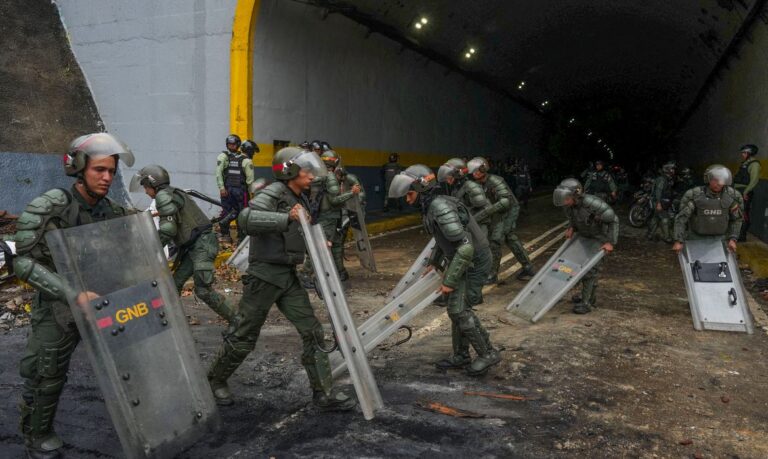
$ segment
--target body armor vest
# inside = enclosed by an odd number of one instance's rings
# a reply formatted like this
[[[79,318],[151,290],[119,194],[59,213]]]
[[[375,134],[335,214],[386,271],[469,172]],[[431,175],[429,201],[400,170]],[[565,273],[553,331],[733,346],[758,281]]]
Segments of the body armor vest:
[[[224,182],[226,187],[241,188],[245,185],[245,175],[243,169],[243,162],[246,158],[242,155],[236,155],[229,152],[227,154],[228,164],[224,171]]]
[[[209,231],[212,226],[209,219],[189,196],[180,190],[168,186],[167,190],[173,193],[173,200],[179,209],[178,214],[178,231],[174,240],[175,246],[180,247],[194,241],[200,234],[204,233],[207,228]]]
[[[695,211],[691,218],[691,230],[700,235],[724,235],[728,230],[730,217],[729,216],[729,210],[734,201],[728,193],[724,189],[719,196],[709,196],[706,191],[705,187],[702,187],[702,194],[694,199]]]
[[[754,163],[759,161],[755,159],[750,159],[744,162],[743,162],[738,171],[734,179],[734,184],[744,185],[748,185],[750,181],[749,167]]]
[[[257,237],[252,237],[249,252],[249,262],[257,261],[269,263],[288,265],[296,265],[304,262],[306,248],[304,240],[300,231],[301,225],[298,221],[289,221],[288,230],[284,232],[272,232],[260,233]],[[304,196],[298,197],[282,182],[275,182],[262,191],[278,201],[276,212],[283,213],[288,213],[297,203],[308,209],[309,207]],[[278,197],[274,198],[276,193]]]

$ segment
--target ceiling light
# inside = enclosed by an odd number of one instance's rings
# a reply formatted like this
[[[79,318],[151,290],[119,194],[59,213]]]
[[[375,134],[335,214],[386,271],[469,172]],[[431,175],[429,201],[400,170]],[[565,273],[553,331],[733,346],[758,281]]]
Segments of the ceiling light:
[[[590,135],[591,137],[593,133],[591,132],[593,131],[588,131],[587,134],[588,138]]]
[[[470,58],[471,56],[471,54],[470,53],[466,53],[465,56],[466,58]]]
[[[602,143],[602,139],[598,139],[598,144]]]
[[[422,23],[418,23],[418,21],[415,25],[415,28],[420,29],[422,28]]]
[[[473,54],[476,52],[475,48],[470,48],[469,51],[472,55]]]
[[[569,124],[573,124],[575,122],[575,118],[571,118],[569,121]]]
[[[420,20],[421,24],[425,24],[425,26],[428,22],[428,19],[426,17],[422,17]]]

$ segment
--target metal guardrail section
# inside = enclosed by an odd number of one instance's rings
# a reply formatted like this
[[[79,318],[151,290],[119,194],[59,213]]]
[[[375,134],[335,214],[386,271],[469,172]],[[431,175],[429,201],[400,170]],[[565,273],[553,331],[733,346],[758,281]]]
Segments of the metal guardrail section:
[[[323,293],[323,300],[328,310],[338,343],[347,365],[362,410],[366,420],[373,420],[375,410],[383,408],[383,401],[369,364],[360,335],[350,312],[332,256],[327,244],[322,228],[318,225],[310,225],[307,216],[304,212],[299,212],[300,220],[305,241],[316,272],[316,280]]]
[[[419,279],[401,294],[364,322],[358,329],[366,353],[371,352],[374,348],[409,322],[440,296],[438,290],[442,281],[442,276],[434,270]],[[339,350],[329,355],[333,376],[338,377],[346,368],[346,363]]]
[[[427,264],[432,252],[436,246],[436,242],[434,238],[432,238],[418,256],[406,273],[400,280],[387,297],[388,301],[392,301],[420,279],[427,267]]]
[[[359,260],[362,267],[372,272],[377,272],[375,260],[371,245],[364,214],[361,204],[359,195],[354,195],[352,199],[348,201],[349,205],[348,210],[355,213],[357,217],[357,225],[352,224],[351,229],[355,240],[355,244]]]
[[[678,257],[684,277],[694,326],[695,330],[711,330],[753,333],[753,324],[737,261],[734,255],[726,248],[721,240],[713,239],[688,240]]]
[[[572,239],[567,240],[518,294],[506,308],[509,312],[535,323],[558,302],[572,288],[580,281],[582,277],[598,263],[604,255],[599,241],[574,235]]]
[[[232,253],[230,257],[224,263],[232,266],[242,273],[246,272],[248,268],[248,261],[250,241],[250,236],[246,236]]]

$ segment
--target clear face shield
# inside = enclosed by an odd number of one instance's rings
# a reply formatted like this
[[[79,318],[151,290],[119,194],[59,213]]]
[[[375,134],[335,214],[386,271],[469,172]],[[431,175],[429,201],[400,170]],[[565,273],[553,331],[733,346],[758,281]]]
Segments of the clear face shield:
[[[81,151],[88,156],[92,158],[103,156],[118,156],[119,160],[129,167],[134,166],[135,158],[132,152],[125,143],[113,136],[107,133],[98,133],[81,137],[75,140],[69,149]]]
[[[553,204],[557,207],[562,207],[566,206],[569,198],[574,198],[574,193],[571,189],[563,187],[557,187],[553,193]]]
[[[316,178],[321,177],[325,177],[328,173],[325,163],[321,159],[315,152],[309,151],[303,151],[299,154],[290,160],[294,163],[298,165],[303,171],[311,173]]]
[[[141,182],[146,178],[144,176],[137,172],[131,179],[129,186],[129,191],[134,193],[136,192],[143,191],[143,186]]]
[[[415,179],[409,175],[401,173],[394,177],[390,185],[388,194],[388,198],[396,199],[405,196],[410,189]]]

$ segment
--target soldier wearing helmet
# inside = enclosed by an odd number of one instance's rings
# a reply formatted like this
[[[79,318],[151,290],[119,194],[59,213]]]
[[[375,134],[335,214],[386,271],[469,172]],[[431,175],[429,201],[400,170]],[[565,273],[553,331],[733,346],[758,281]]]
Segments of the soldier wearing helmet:
[[[473,180],[482,185],[486,195],[491,203],[491,207],[487,212],[491,217],[489,229],[489,239],[493,260],[491,271],[487,283],[498,283],[498,274],[502,253],[501,244],[505,242],[523,268],[516,278],[521,279],[527,279],[534,275],[535,271],[527,253],[516,233],[517,220],[520,212],[520,205],[509,187],[502,177],[489,173],[490,167],[488,161],[482,157],[475,157],[467,163],[467,172]]]
[[[673,211],[674,189],[676,177],[676,163],[671,161],[666,163],[662,166],[662,173],[654,179],[651,195],[651,203],[654,207],[654,213],[652,219],[649,223],[649,227],[647,237],[650,240],[655,240],[657,231],[661,233],[662,240],[668,243],[673,243],[672,239],[670,223],[672,217],[674,216]]]
[[[355,194],[359,194],[363,190],[360,185],[353,185],[343,191],[342,190],[335,171],[341,164],[341,157],[334,151],[329,149],[319,156],[325,165],[328,172],[324,177],[316,178],[312,185],[310,195],[310,212],[314,223],[321,224],[326,238],[331,245],[331,250],[337,270],[342,281],[346,280],[350,277],[344,266],[343,251],[344,235],[341,230],[342,222],[342,209],[345,203],[351,199]],[[302,276],[306,287],[314,287],[311,277],[313,270],[312,262],[308,259],[304,266]],[[321,151],[325,142],[319,142]]]
[[[389,212],[391,201],[395,201],[395,204],[398,210],[402,210],[402,200],[398,199],[394,200],[388,197],[388,193],[390,185],[395,176],[401,172],[404,168],[399,162],[399,155],[396,153],[391,153],[388,158],[388,162],[382,166],[381,174],[384,185],[384,206],[383,208],[384,212]]]
[[[253,140],[247,140],[242,143],[240,148],[245,158],[242,163],[242,168],[244,176],[246,189],[248,190],[248,196],[252,198],[252,194],[250,191],[255,180],[255,174],[253,160],[253,156],[261,151],[258,146]]]
[[[602,243],[602,249],[608,254],[612,252],[618,240],[619,230],[619,220],[612,208],[604,201],[598,197],[584,193],[583,185],[576,179],[570,178],[562,181],[556,188],[553,194],[553,202],[555,206],[564,208],[569,225],[566,231],[566,238],[571,239],[576,233],[580,236],[595,239]],[[581,294],[574,296],[573,300],[576,304],[573,309],[574,314],[588,314],[596,304],[596,293],[601,262],[600,262],[584,276],[581,282],[582,287]]]
[[[609,199],[616,199],[618,189],[611,173],[605,169],[605,163],[601,160],[594,161],[594,169],[587,176],[584,186],[585,192],[596,196],[605,201]]]
[[[248,198],[246,180],[246,176],[243,165],[247,157],[240,151],[241,143],[240,137],[231,133],[226,139],[226,149],[220,153],[217,159],[216,181],[219,189],[222,203],[221,219],[219,223],[222,240],[226,242],[232,242],[229,228],[232,221],[236,221],[238,215],[247,203]],[[238,239],[242,239],[243,235],[242,231],[238,226]]]
[[[239,223],[251,238],[248,269],[243,279],[243,294],[236,313],[224,337],[224,341],[207,375],[217,403],[228,406],[233,403],[227,381],[255,347],[261,329],[274,303],[299,332],[303,347],[301,361],[307,373],[313,395],[313,402],[320,410],[350,410],[356,406],[356,399],[334,387],[328,357],[322,350],[324,331],[313,310],[308,297],[297,276],[296,266],[304,262],[306,249],[304,240],[300,231],[299,214],[309,210],[309,203],[305,196],[315,178],[327,176],[327,169],[316,153],[293,147],[286,147],[276,153],[272,162],[272,171],[275,181],[259,191],[240,215]]]
[[[170,185],[170,176],[164,168],[158,165],[149,165],[137,172],[131,180],[130,191],[135,192],[143,190],[149,197],[154,198],[159,218],[159,233],[161,244],[166,245],[173,242],[178,251],[173,267],[173,277],[178,293],[191,276],[194,281],[194,293],[220,316],[228,321],[232,318],[232,307],[223,296],[212,288],[214,281],[214,262],[219,250],[219,243],[213,231],[213,225],[209,219],[187,193]]]
[[[704,174],[705,185],[692,188],[685,193],[681,200],[679,211],[675,218],[673,251],[679,252],[683,249],[685,240],[692,239],[718,239],[727,241],[728,250],[735,251],[741,230],[743,220],[742,211],[743,200],[741,194],[731,186],[733,181],[732,175],[729,169],[722,165],[716,164],[708,167]]]
[[[413,165],[394,177],[389,188],[389,198],[405,198],[409,205],[420,205],[425,229],[434,237],[437,245],[430,258],[430,266],[435,267],[445,266],[441,292],[447,295],[447,312],[452,324],[453,354],[435,364],[442,369],[466,367],[467,374],[475,376],[485,374],[490,368],[501,361],[500,355],[490,342],[490,335],[472,310],[473,302],[482,298],[482,285],[490,267],[490,254],[487,238],[466,206],[457,198],[441,195],[434,173],[425,165]],[[470,344],[475,350],[478,356],[472,361],[469,351]]]
[[[66,382],[70,359],[80,339],[67,299],[73,297],[86,301],[99,296],[92,292],[73,292],[69,286],[56,272],[46,241],[46,233],[54,229],[68,228],[120,217],[130,212],[107,196],[121,160],[130,167],[134,162],[134,156],[127,146],[113,135],[106,133],[96,133],[79,137],[73,141],[64,157],[64,172],[77,180],[70,190],[52,189],[31,201],[17,221],[17,233],[13,236],[17,251],[13,266],[16,276],[39,291],[32,304],[32,323],[25,353],[20,364],[20,373],[24,381],[20,406],[21,418],[20,426],[28,457],[43,458],[60,457],[63,443],[52,428],[59,398]]]
[[[751,211],[754,195],[754,191],[759,182],[761,173],[761,165],[758,159],[755,158],[759,150],[757,146],[752,144],[747,144],[740,147],[740,154],[742,162],[734,179],[734,188],[742,194],[743,198],[743,222],[739,238],[739,241],[746,241],[746,237],[751,221]]]

